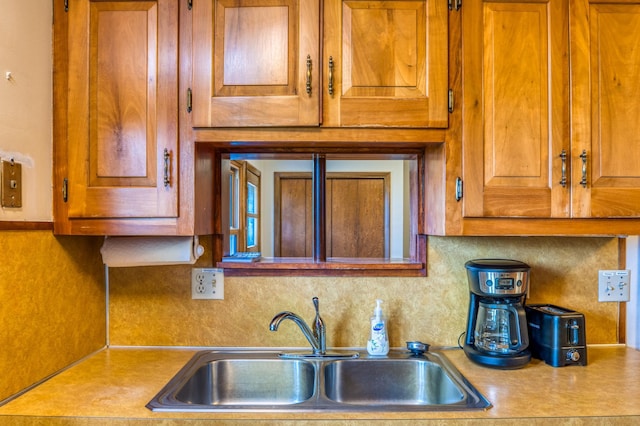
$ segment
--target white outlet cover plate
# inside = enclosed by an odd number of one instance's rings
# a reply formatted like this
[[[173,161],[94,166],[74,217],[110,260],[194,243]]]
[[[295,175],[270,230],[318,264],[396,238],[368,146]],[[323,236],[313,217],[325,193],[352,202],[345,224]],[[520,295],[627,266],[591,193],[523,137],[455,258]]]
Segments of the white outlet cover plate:
[[[599,296],[598,300],[601,302],[625,302],[630,300],[630,270],[600,270],[598,275],[599,291]]]
[[[220,268],[192,268],[191,284],[192,294],[192,299],[224,299],[224,270]]]

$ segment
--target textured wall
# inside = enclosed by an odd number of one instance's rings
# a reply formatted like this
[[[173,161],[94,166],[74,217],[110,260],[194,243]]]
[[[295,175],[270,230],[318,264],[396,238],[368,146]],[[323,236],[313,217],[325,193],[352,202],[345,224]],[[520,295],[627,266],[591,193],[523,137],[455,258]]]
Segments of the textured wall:
[[[1,231],[0,236],[0,337],[0,369],[2,376],[0,383],[0,401],[104,346],[106,329],[105,320],[104,270],[99,256],[100,238],[76,237],[54,237],[50,231]]]
[[[618,243],[616,238],[533,238],[507,237],[503,238],[429,237],[428,278],[389,278],[229,277],[225,279],[225,300],[192,300],[190,294],[190,267],[178,266],[110,269],[110,337],[112,345],[258,346],[306,346],[307,342],[292,323],[283,324],[277,333],[268,331],[269,320],[280,310],[292,310],[311,322],[313,315],[312,296],[320,297],[322,315],[328,327],[327,346],[364,346],[368,335],[368,322],[377,298],[384,299],[384,309],[390,320],[391,346],[403,346],[406,340],[422,340],[437,345],[456,345],[458,338],[465,328],[468,305],[468,287],[464,263],[470,259],[486,257],[504,257],[524,261],[532,267],[530,303],[553,303],[586,313],[588,343],[617,343],[617,303],[597,303],[597,270],[618,268]],[[200,262],[207,265],[206,255]]]

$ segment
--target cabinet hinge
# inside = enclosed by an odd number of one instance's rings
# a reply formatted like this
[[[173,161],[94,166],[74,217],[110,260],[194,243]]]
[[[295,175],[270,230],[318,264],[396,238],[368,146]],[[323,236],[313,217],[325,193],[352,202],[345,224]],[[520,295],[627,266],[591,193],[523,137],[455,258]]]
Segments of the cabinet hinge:
[[[448,112],[451,113],[454,111],[454,96],[453,89],[449,89],[448,94]]]
[[[64,8],[65,12],[68,12],[69,8],[69,0],[64,0]]]
[[[63,201],[66,203],[68,200],[68,179],[66,178],[63,179],[62,189],[62,193]]]
[[[448,6],[449,10],[453,10],[455,9],[456,11],[460,10],[461,6],[462,0],[448,0]]]
[[[191,113],[192,109],[192,92],[191,88],[188,88],[187,91],[187,112],[190,113]]]
[[[460,201],[463,196],[463,182],[461,178],[457,176],[456,180],[455,197],[456,201]]]
[[[188,10],[192,10],[193,2],[193,0],[188,0]]]

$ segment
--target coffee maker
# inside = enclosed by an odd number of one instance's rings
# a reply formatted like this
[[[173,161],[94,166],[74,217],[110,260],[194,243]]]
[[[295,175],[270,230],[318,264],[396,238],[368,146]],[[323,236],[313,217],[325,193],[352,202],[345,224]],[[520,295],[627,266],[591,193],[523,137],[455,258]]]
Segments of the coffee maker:
[[[463,349],[468,358],[478,364],[489,367],[503,369],[513,369],[523,367],[531,360],[531,354],[528,349],[529,343],[528,330],[524,306],[528,284],[530,267],[523,262],[506,259],[478,259],[468,261],[465,265],[467,272],[470,290],[470,302],[465,341]]]

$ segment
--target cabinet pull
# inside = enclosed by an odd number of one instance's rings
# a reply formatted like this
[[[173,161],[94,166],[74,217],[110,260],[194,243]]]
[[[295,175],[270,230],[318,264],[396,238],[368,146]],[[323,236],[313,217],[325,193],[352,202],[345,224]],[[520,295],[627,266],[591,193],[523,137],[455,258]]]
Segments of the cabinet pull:
[[[584,151],[580,154],[580,158],[582,159],[582,178],[580,182],[580,186],[581,184],[585,189],[587,186],[587,154],[586,150],[582,150]]]
[[[455,195],[455,199],[456,201],[460,201],[462,199],[463,195],[463,182],[461,178],[457,176],[456,180]]]
[[[63,202],[65,202],[65,204],[68,200],[68,179],[64,177],[62,187],[62,192]]]
[[[311,88],[311,71],[312,61],[310,55],[307,55],[306,64],[306,93],[310,96],[312,91]]]
[[[559,182],[562,187],[566,187],[567,183],[566,168],[566,163],[567,155],[566,150],[563,149],[560,155],[560,157],[562,161],[562,166],[561,171],[562,169],[562,174],[560,182]]]
[[[192,92],[191,88],[188,88],[187,91],[187,112],[190,113],[191,113],[192,109]]]
[[[170,169],[171,157],[170,152],[165,147],[164,152],[164,185],[165,187],[169,187],[171,183]]]
[[[333,96],[334,92],[333,87],[333,76],[334,64],[332,56],[329,57],[329,61],[328,68],[329,66],[328,83],[328,92],[330,96]]]

